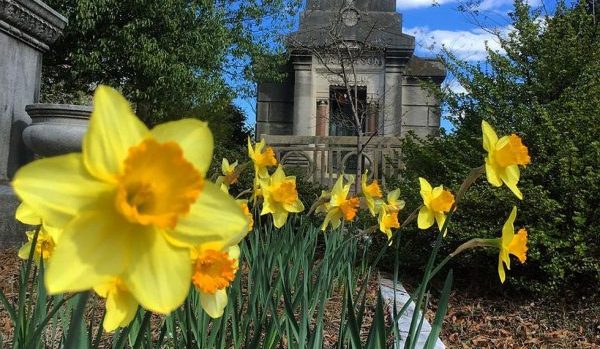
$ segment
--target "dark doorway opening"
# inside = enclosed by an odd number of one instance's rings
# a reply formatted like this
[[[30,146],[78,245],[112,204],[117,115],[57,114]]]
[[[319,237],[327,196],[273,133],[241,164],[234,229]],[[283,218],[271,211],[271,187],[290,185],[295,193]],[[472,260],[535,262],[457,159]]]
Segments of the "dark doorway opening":
[[[348,90],[342,86],[330,86],[330,93],[329,136],[356,136],[357,130],[352,109],[351,101],[356,97],[357,101],[357,110],[359,118],[363,120],[361,128],[364,133],[367,107],[367,90],[365,86],[360,86],[351,88],[352,97],[348,96]]]

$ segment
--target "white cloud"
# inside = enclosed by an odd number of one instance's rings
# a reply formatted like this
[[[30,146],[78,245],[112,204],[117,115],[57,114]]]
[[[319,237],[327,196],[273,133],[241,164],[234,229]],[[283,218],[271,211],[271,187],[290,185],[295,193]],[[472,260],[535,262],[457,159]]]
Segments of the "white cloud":
[[[396,0],[396,10],[404,10],[418,8],[429,7],[451,3],[455,2],[457,0]]]
[[[458,0],[396,0],[396,10],[404,10],[428,7],[461,2]],[[512,6],[514,0],[477,0],[480,2],[474,1],[469,6],[472,10],[485,11],[495,10],[501,8],[505,9]],[[541,5],[542,0],[525,0],[529,5],[535,7]]]
[[[460,83],[457,79],[453,78],[449,79],[446,79],[443,84],[443,88],[454,92],[455,93],[459,94],[463,94],[467,93],[467,91]]]
[[[478,28],[470,30],[450,31],[452,30],[432,30],[427,27],[415,27],[413,28],[405,28],[403,31],[408,34],[416,37],[417,49],[417,53],[436,54],[444,47],[449,50],[462,60],[477,61],[484,60],[487,56],[486,45],[494,51],[503,52],[496,35],[491,32]],[[504,35],[509,31],[510,27],[500,28],[500,33]]]

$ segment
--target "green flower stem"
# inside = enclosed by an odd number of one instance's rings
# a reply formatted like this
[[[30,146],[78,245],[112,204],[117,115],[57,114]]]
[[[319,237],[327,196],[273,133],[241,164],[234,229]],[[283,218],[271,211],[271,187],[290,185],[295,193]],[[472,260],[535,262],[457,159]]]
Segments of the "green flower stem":
[[[426,287],[432,276],[433,266],[441,245],[444,233],[446,230],[459,202],[470,187],[485,171],[483,166],[472,169],[469,175],[462,184],[458,192],[454,203],[451,208],[443,225],[438,234],[432,251],[429,257],[422,282],[418,289],[418,293],[415,305],[416,310],[413,314],[407,340],[407,348],[414,348],[416,344],[415,338],[417,327],[417,321],[423,302]]]
[[[243,196],[247,194],[252,194],[253,192],[253,190],[251,189],[247,189],[243,191],[236,196],[235,199],[239,199]]]
[[[475,238],[466,242],[459,246],[456,250],[451,253],[441,262],[433,269],[429,278],[427,281],[428,282],[444,267],[446,263],[463,252],[469,249],[480,247],[494,247],[499,248],[500,239],[483,239]]]

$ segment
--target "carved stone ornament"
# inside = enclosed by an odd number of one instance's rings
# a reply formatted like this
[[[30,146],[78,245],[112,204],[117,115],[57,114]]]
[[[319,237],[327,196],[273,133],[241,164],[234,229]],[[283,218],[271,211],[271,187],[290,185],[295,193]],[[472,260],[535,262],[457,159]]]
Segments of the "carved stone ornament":
[[[67,19],[42,2],[37,0],[0,0],[0,30],[9,34],[42,51],[48,50],[48,46],[55,42],[61,34],[67,23]]]

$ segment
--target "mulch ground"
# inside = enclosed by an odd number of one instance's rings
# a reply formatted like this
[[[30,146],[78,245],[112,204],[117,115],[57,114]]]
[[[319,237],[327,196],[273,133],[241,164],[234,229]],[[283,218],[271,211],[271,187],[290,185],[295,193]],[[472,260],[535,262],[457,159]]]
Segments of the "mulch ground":
[[[447,313],[440,337],[448,348],[562,348],[600,348],[600,294],[596,292],[587,292],[588,296],[575,295],[566,290],[551,298],[543,298],[525,294],[493,293],[460,281],[451,294]],[[434,319],[435,298],[427,315],[430,320]]]

